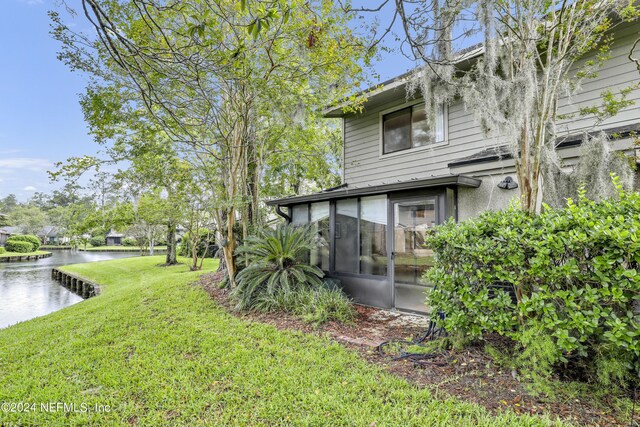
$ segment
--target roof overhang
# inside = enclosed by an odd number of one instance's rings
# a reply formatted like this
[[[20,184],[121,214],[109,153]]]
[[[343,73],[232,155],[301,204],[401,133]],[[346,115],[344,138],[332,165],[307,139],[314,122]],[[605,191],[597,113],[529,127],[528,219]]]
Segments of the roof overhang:
[[[424,68],[416,68],[391,79],[378,84],[355,94],[356,97],[365,97],[364,108],[374,108],[378,106],[386,104],[392,100],[407,96],[406,87],[411,80],[417,78]],[[459,52],[457,57],[453,59],[454,66],[462,70],[468,70],[477,59],[484,54],[484,47],[480,45],[475,45]],[[322,111],[323,116],[327,118],[336,118],[343,117],[352,113],[347,110],[352,104],[347,100],[343,100],[335,105],[328,107]]]
[[[389,184],[354,188],[342,188],[331,191],[325,191],[308,195],[294,196],[266,201],[266,204],[272,206],[289,206],[301,203],[315,202],[369,195],[373,195],[399,191],[411,190],[428,188],[450,186],[468,187],[475,188],[479,187],[482,181],[479,179],[464,175],[446,175],[444,176],[432,177],[424,179],[407,181]]]

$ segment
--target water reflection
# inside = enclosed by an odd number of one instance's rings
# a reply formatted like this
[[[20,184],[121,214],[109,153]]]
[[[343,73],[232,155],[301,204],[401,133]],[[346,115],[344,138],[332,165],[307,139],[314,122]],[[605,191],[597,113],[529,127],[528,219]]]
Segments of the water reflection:
[[[0,263],[0,329],[16,323],[47,314],[76,303],[82,301],[81,297],[71,292],[50,278],[52,268],[64,265],[135,256],[135,253],[115,253],[104,252],[100,253],[61,251],[53,251],[52,257],[39,260],[11,263]]]

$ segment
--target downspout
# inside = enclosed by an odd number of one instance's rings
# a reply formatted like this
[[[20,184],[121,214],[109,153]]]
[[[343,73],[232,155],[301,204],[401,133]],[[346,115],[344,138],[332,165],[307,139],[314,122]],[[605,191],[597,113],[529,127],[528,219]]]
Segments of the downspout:
[[[275,208],[276,213],[287,221],[287,224],[290,224],[292,221],[291,217],[287,214],[282,211],[280,205],[276,205],[276,210]]]

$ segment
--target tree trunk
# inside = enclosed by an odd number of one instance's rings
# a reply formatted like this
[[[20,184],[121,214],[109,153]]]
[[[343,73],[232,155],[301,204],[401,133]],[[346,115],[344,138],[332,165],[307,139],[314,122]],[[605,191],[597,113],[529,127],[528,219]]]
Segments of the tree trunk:
[[[173,265],[177,264],[176,243],[176,225],[173,223],[169,223],[167,227],[167,244],[166,265]]]

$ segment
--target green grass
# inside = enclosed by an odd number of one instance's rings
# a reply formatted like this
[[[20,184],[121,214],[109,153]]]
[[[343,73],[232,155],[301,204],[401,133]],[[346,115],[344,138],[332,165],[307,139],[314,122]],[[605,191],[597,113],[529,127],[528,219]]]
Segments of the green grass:
[[[0,402],[60,402],[111,406],[109,413],[56,412],[0,413],[0,425],[29,425],[66,426],[95,425],[190,426],[205,425],[228,426],[360,426],[487,426],[542,426],[553,424],[546,419],[512,414],[491,415],[479,406],[435,395],[364,361],[358,354],[322,337],[291,331],[281,331],[272,326],[247,321],[230,315],[216,305],[201,288],[189,285],[200,273],[189,272],[187,266],[158,267],[163,257],[143,257],[74,265],[63,269],[103,284],[101,295],[46,316],[19,324],[0,331]]]
[[[133,246],[100,246],[94,247],[87,245],[86,251],[139,251],[141,247]],[[167,250],[167,246],[155,246],[153,250]],[[80,246],[79,249],[81,250],[85,250],[84,246]]]
[[[47,254],[50,252],[39,250],[37,251],[25,253],[15,252],[7,252],[0,254],[0,258],[6,257],[21,256],[29,256]]]

